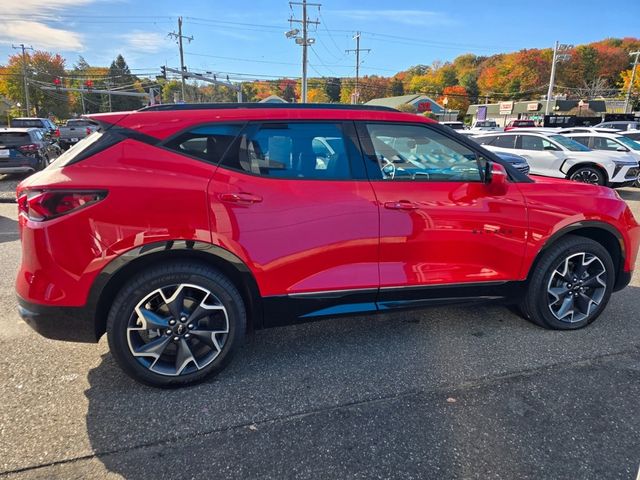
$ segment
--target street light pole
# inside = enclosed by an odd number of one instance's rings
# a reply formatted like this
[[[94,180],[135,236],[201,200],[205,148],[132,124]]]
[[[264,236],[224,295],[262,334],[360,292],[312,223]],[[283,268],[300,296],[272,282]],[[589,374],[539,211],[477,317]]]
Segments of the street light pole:
[[[624,112],[627,113],[629,106],[631,94],[633,86],[635,80],[636,68],[637,67],[640,54],[640,51],[639,51],[629,53],[630,56],[635,56],[635,59],[633,65],[631,77],[626,96],[625,103],[625,107]]]
[[[569,59],[569,55],[559,53],[573,48],[573,45],[561,44],[557,41],[556,41],[553,52],[552,65],[549,84],[548,89],[545,110],[545,115],[549,114],[550,107],[550,103],[553,93],[554,83],[555,85],[556,66],[558,62]]]

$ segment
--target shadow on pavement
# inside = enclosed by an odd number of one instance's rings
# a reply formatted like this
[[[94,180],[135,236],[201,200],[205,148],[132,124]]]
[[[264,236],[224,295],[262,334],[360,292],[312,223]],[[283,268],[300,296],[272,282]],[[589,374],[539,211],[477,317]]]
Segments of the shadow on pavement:
[[[638,286],[615,294],[603,318],[586,329],[572,332],[550,332],[536,327],[495,305],[469,308],[441,308],[375,317],[352,317],[257,332],[256,339],[239,351],[228,369],[206,384],[179,390],[162,390],[141,386],[123,374],[108,353],[89,375],[87,427],[92,449],[107,469],[128,479],[159,478],[342,478],[351,477],[384,478],[627,478],[636,466],[637,431],[640,427],[636,401],[640,393],[640,358],[638,351],[577,362],[586,342],[597,346],[609,330],[637,322],[625,313],[637,311]],[[539,363],[532,365],[523,360],[531,356]]]
[[[640,201],[640,188],[624,188],[626,189],[621,189],[617,190],[617,191],[621,197],[625,200]]]
[[[3,243],[17,240],[19,239],[18,226],[18,222],[10,218],[6,217],[0,215],[0,243]]]

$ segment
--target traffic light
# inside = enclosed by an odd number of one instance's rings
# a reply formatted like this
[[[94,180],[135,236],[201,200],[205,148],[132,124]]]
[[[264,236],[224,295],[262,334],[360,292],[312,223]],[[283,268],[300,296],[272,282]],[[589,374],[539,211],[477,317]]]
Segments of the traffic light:
[[[89,79],[85,81],[85,87],[89,90],[91,90],[93,87],[93,81]]]
[[[162,66],[160,67],[161,71],[161,77],[165,80],[167,79],[166,66]]]
[[[60,88],[61,86],[61,79],[57,77],[56,76],[53,80],[53,82],[56,88]]]

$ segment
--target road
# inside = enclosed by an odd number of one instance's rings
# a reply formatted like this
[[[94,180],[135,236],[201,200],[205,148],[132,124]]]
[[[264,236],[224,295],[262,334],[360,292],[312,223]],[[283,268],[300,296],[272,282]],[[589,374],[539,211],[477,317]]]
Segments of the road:
[[[257,332],[220,376],[204,385],[169,392],[141,386],[122,374],[109,355],[105,337],[97,345],[56,342],[39,337],[17,317],[12,284],[20,257],[14,204],[0,204],[0,261],[4,268],[0,281],[0,429],[0,478],[24,479],[83,478],[322,478],[635,479],[640,461],[640,278],[636,273],[629,288],[614,294],[606,312],[589,328],[572,332],[543,331],[500,306],[450,307],[372,317],[346,318]],[[626,189],[620,192],[640,219],[640,190]]]

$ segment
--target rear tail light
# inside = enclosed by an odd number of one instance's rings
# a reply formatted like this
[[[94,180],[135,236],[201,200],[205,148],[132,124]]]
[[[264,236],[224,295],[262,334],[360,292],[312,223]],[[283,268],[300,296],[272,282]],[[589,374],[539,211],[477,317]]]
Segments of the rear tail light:
[[[56,129],[54,133],[54,136],[59,138],[60,136],[60,130],[58,129]]]
[[[24,153],[34,153],[38,152],[38,145],[34,144],[27,144],[25,145],[19,146],[18,149],[19,150]]]
[[[90,128],[88,126],[86,129],[86,134],[87,136],[91,134],[92,133]]]
[[[107,192],[102,190],[98,191],[79,191],[57,190],[48,190],[46,191],[26,191],[21,192],[18,198],[18,207],[19,213],[24,214],[29,220],[36,221],[44,221],[64,215],[96,203],[106,198]]]

